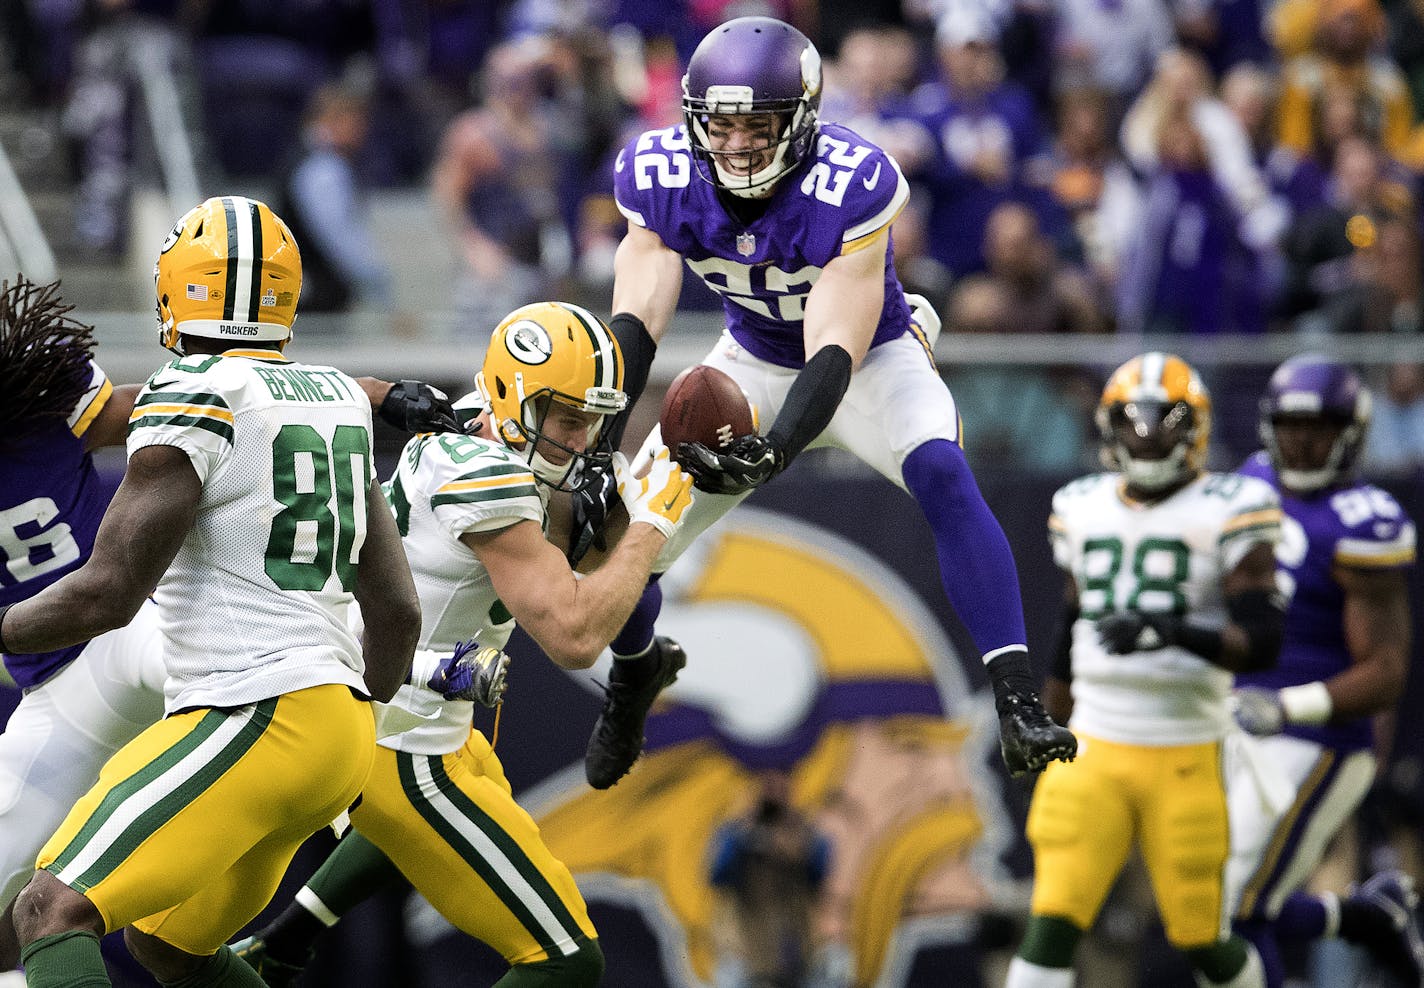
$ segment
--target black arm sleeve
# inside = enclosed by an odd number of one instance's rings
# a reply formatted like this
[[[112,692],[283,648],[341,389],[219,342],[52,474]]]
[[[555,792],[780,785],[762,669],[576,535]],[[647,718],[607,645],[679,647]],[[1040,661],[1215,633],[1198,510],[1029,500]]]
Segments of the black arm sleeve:
[[[628,407],[613,418],[604,437],[615,451],[620,447],[629,412],[639,399],[646,386],[657,347],[642,320],[634,314],[624,312],[613,315],[608,324],[618,342],[624,361],[624,390],[628,397]]]
[[[1075,604],[1065,603],[1060,614],[1055,645],[1050,668],[1050,675],[1066,683],[1072,681],[1071,652],[1073,627],[1080,616],[1080,608]]]
[[[808,361],[792,384],[782,408],[767,435],[781,450],[783,468],[827,427],[850,383],[853,363],[849,354],[842,346],[832,344],[822,348]]]
[[[1239,671],[1257,671],[1273,667],[1277,662],[1283,638],[1285,615],[1284,603],[1278,593],[1261,590],[1249,590],[1229,597],[1227,601],[1228,612],[1232,621],[1246,633],[1249,644],[1245,667]]]

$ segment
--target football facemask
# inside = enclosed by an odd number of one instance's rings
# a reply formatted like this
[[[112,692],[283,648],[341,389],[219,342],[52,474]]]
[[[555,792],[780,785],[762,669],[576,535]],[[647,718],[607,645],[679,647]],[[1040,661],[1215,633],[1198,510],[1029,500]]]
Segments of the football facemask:
[[[605,420],[627,407],[627,394],[622,390],[623,360],[615,337],[603,323],[586,310],[568,303],[546,302],[522,307],[506,317],[494,331],[476,384],[500,436],[510,447],[520,450],[538,479],[557,489],[569,489],[576,485],[586,462],[607,460],[611,453],[601,441]],[[583,425],[582,448],[569,439],[572,420],[560,414],[561,408],[593,417]],[[562,463],[550,459],[548,454],[568,456]],[[558,422],[558,429],[549,428],[551,421]]]
[[[822,67],[819,53],[809,40],[792,26],[768,17],[742,17],[724,23],[705,36],[690,59],[683,80],[682,107],[687,134],[699,176],[731,194],[746,198],[762,198],[771,194],[777,181],[814,155],[822,84]],[[708,122],[712,116],[743,117],[773,115],[770,137],[760,148],[714,151]],[[768,163],[745,174],[726,166],[751,152],[773,150]]]
[[[1210,427],[1210,398],[1195,371],[1178,356],[1153,352],[1132,359],[1116,370],[1105,387],[1096,415],[1102,446],[1102,460],[1107,467],[1121,472],[1132,487],[1150,494],[1183,484],[1204,470]]]

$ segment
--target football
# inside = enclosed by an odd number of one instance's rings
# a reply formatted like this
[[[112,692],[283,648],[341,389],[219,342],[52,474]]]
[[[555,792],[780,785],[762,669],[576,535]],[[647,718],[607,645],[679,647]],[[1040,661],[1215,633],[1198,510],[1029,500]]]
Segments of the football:
[[[694,365],[677,376],[667,390],[661,408],[660,423],[663,442],[675,453],[680,442],[699,442],[715,452],[725,451],[737,438],[755,432],[756,426],[752,408],[740,386],[726,373],[708,365]]]

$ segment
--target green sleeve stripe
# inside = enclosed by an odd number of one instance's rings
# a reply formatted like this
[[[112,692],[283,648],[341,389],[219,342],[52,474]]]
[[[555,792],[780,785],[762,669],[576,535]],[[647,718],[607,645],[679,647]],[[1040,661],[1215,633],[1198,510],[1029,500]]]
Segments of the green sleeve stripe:
[[[1220,545],[1247,535],[1255,535],[1268,531],[1279,530],[1281,526],[1278,521],[1270,521],[1235,529],[1220,536],[1218,541]]]
[[[142,428],[162,428],[167,427],[196,428],[211,432],[231,444],[234,440],[234,430],[230,424],[199,416],[147,414],[140,414],[130,421],[128,435]]]
[[[135,403],[136,408],[151,404],[174,403],[231,409],[223,397],[214,393],[192,393],[173,391],[154,391],[141,394]]]
[[[445,485],[504,476],[517,476],[523,473],[532,476],[530,468],[524,465],[501,462],[496,464],[482,467],[460,475],[451,481],[447,481]]]
[[[201,373],[205,372],[216,363],[223,358],[219,355],[189,355],[169,362],[166,367],[194,373]]]
[[[447,493],[434,495],[431,499],[432,508],[447,505],[479,503],[516,499],[526,497],[538,500],[537,490],[533,484],[497,488],[492,490],[485,490]]]

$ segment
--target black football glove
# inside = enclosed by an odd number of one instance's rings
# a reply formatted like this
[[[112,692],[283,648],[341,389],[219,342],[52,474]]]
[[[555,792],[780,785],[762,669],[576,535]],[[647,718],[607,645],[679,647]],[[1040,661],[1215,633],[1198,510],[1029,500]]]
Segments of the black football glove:
[[[784,453],[777,443],[765,436],[753,435],[739,437],[725,453],[717,453],[700,443],[680,443],[675,451],[678,464],[691,475],[697,488],[715,494],[743,494],[768,481],[784,467]]]
[[[1126,611],[1111,614],[1099,620],[1095,626],[1101,641],[1108,652],[1117,655],[1156,650],[1177,643],[1181,626],[1181,618],[1171,613],[1147,614],[1136,611]]]
[[[447,395],[437,388],[419,381],[405,380],[393,384],[378,410],[381,419],[396,428],[408,432],[462,432],[462,428]]]
[[[616,504],[621,503],[615,472],[611,465],[595,465],[591,463],[585,465],[580,483],[571,491],[571,530],[567,557],[571,566],[576,566],[592,547],[604,552],[607,548],[604,532],[608,514]]]

